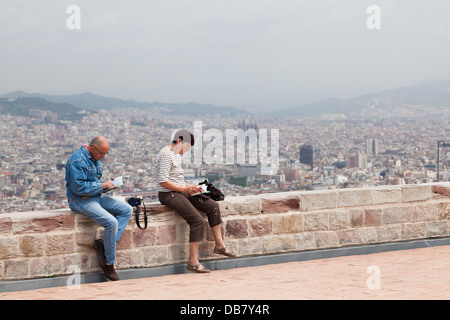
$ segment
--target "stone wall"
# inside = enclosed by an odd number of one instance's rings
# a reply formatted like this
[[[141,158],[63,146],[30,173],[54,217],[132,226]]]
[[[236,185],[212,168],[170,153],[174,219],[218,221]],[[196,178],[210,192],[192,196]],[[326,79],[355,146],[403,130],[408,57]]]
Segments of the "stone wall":
[[[361,245],[450,236],[450,183],[440,183],[363,189],[343,189],[339,190],[277,193],[254,196],[230,197],[220,203],[224,223],[222,227],[226,245],[240,256],[245,256]],[[81,272],[95,272],[100,270],[93,246],[93,240],[102,236],[102,228],[85,216],[66,210],[4,214],[0,215],[0,280],[39,278],[73,273],[71,266],[77,266]],[[132,219],[118,245],[116,268],[150,267],[173,264],[187,261],[189,228],[185,221],[167,207],[155,203],[148,206],[149,224],[147,230],[139,230]],[[200,259],[223,258],[212,253],[214,245],[212,234],[208,226],[204,241],[200,245]]]

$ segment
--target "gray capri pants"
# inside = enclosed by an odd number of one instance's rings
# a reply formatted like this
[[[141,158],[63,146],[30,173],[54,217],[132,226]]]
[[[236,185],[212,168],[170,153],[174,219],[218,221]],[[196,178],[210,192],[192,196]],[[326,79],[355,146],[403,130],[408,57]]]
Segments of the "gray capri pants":
[[[176,211],[181,216],[186,220],[190,227],[190,231],[189,242],[199,242],[203,240],[204,226],[205,226],[203,217],[197,210],[197,209],[205,213],[208,219],[209,224],[211,228],[222,223],[219,205],[217,202],[204,195],[188,196],[183,193],[172,191],[170,192],[159,192],[158,197],[161,203]]]

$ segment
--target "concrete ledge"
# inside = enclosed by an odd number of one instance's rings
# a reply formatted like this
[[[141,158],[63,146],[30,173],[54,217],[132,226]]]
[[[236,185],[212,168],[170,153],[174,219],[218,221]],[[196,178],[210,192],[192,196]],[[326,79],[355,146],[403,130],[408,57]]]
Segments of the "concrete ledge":
[[[300,191],[240,197],[227,197],[220,205],[224,223],[222,229],[226,245],[241,257],[260,256],[264,255],[350,247],[448,237],[450,236],[450,183],[431,184],[305,192]],[[85,216],[66,210],[57,210],[48,212],[13,213],[0,215],[0,281],[30,279],[69,275],[74,265],[83,273],[94,274],[100,271],[93,245],[93,240],[102,237],[102,228]],[[179,215],[159,203],[146,204],[150,224],[146,230],[139,230],[132,218],[118,245],[116,266],[120,270],[172,266],[187,261],[189,226]],[[214,260],[218,257],[211,252],[215,244],[208,226],[199,250],[200,258],[204,261]]]

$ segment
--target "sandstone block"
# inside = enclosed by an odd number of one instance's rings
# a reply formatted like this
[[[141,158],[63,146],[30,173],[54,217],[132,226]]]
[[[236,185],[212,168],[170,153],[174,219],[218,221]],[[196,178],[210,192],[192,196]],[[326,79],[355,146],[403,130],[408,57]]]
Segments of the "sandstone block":
[[[427,225],[425,222],[419,222],[417,223],[406,223],[403,225],[402,232],[402,240],[407,240],[418,239],[426,237],[426,233]]]
[[[156,240],[156,232],[157,228],[154,226],[149,226],[144,230],[140,230],[139,228],[135,228],[133,231],[132,238],[133,236],[133,242],[135,247],[150,246],[154,245]]]
[[[301,232],[303,233],[299,233],[294,236],[294,248],[297,250],[311,250],[316,248],[316,244],[314,240],[314,233],[312,232]]]
[[[244,238],[248,236],[248,224],[246,219],[234,219],[232,220],[228,220],[226,224],[226,236],[233,238]]]
[[[337,193],[334,191],[315,191],[313,192],[305,192],[300,194],[300,206],[302,211],[313,210],[323,209],[336,208],[337,204]]]
[[[277,235],[265,237],[263,239],[263,253],[269,253],[282,252],[289,251],[295,249],[294,244],[294,235],[290,234],[285,234],[281,235]]]
[[[156,244],[159,245],[163,245],[173,243],[176,239],[176,225],[172,224],[170,225],[161,225],[157,227],[156,238]]]
[[[427,231],[427,235],[430,237],[441,237],[448,236],[449,234],[449,225],[448,221],[432,221],[428,222]]]
[[[300,197],[298,193],[285,192],[287,193],[282,193],[268,194],[264,195],[261,199],[262,213],[276,213],[294,211],[298,211],[300,207]]]
[[[409,206],[399,206],[397,207],[392,207],[383,209],[382,223],[385,224],[397,223],[404,222],[410,222],[413,214],[413,207]]]
[[[378,226],[382,224],[382,221],[383,213],[382,209],[372,209],[368,208],[364,210],[365,220],[365,226]]]
[[[402,201],[405,202],[420,201],[427,200],[431,198],[431,186],[429,185],[410,185],[406,186],[402,186]]]
[[[10,279],[16,279],[28,277],[30,268],[29,265],[29,260],[27,259],[10,259],[5,261],[5,278]]]
[[[401,239],[401,225],[399,224],[392,224],[394,225],[389,225],[381,226],[377,227],[377,241],[380,242],[397,241]]]
[[[0,234],[11,234],[13,231],[13,226],[11,218],[7,216],[3,217],[0,214]]]
[[[315,234],[315,239],[317,248],[326,248],[337,247],[339,246],[339,242],[338,237],[336,232],[332,231],[317,231]]]
[[[399,187],[380,187],[376,188],[372,188],[372,204],[398,203],[402,203],[402,189]]]
[[[44,236],[41,235],[37,236],[30,235],[26,235],[20,238],[20,240],[19,245],[21,254],[28,257],[36,256],[40,256],[44,250],[45,246],[45,240]]]
[[[351,227],[362,227],[364,222],[364,210],[360,209],[356,209],[352,210],[349,210],[350,222]]]
[[[285,214],[281,216],[275,216],[272,221],[273,229],[273,234],[290,233],[295,233],[303,231],[303,215],[295,213],[291,213],[289,214]]]
[[[374,243],[377,241],[377,229],[374,227],[366,227],[364,228],[358,228],[356,231],[356,239],[357,243],[361,244],[365,244]]]
[[[257,218],[249,219],[250,235],[250,236],[255,237],[259,237],[265,235],[271,234],[272,232],[272,220],[268,217],[265,217],[261,218]]]
[[[304,215],[304,230],[306,231],[327,230],[329,229],[329,212],[306,212]]]
[[[14,233],[16,234],[31,233],[44,232],[48,232],[57,229],[73,229],[75,225],[74,215],[70,213],[62,213],[57,211],[55,212],[29,212],[12,215],[11,219],[13,223]]]
[[[330,212],[329,215],[329,226],[330,230],[333,230],[344,229],[348,228],[350,224],[349,221],[349,212],[347,211],[338,211],[334,212]]]
[[[59,255],[69,253],[73,253],[75,250],[75,234],[57,234],[55,235],[51,235],[46,238],[46,247],[45,254],[49,256],[55,255]]]
[[[372,189],[350,189],[348,190],[344,189],[337,191],[337,207],[354,207],[368,205],[372,204]]]

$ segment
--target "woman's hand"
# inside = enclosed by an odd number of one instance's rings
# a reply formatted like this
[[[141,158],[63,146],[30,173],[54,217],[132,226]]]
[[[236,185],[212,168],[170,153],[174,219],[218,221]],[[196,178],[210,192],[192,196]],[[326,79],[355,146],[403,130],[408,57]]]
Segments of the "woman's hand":
[[[186,185],[183,192],[188,194],[191,195],[197,193],[201,191],[201,188],[197,185]]]

